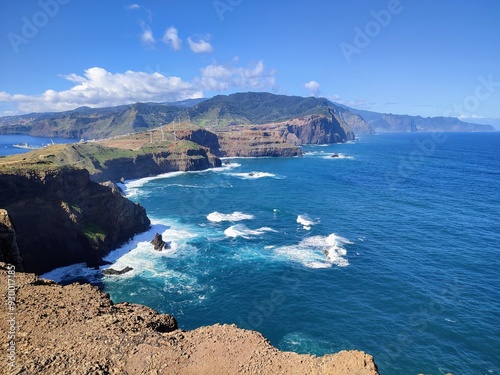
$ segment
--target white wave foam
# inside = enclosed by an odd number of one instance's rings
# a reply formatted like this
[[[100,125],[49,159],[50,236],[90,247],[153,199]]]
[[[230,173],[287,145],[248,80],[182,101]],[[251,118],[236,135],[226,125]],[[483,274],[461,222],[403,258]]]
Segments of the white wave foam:
[[[275,175],[275,174],[264,172],[257,172],[253,171],[255,172],[241,173],[229,173],[227,174],[233,176],[238,177],[244,179],[256,179],[268,177],[273,178],[280,178]]]
[[[241,164],[234,162],[229,162],[229,160],[226,160],[229,158],[226,158],[222,159],[223,163],[220,168],[216,168],[215,170],[224,170],[236,168],[241,166]],[[226,164],[228,161],[229,163],[230,164]]]
[[[59,283],[71,282],[78,279],[83,279],[93,283],[98,282],[100,275],[100,271],[93,268],[88,268],[86,263],[79,263],[68,266],[55,269],[39,276],[42,278],[47,279],[55,281]]]
[[[207,215],[207,219],[212,222],[219,222],[228,221],[233,222],[245,220],[249,220],[254,219],[254,216],[250,214],[246,214],[238,211],[236,211],[231,214],[223,214],[216,211]]]
[[[188,172],[179,171],[177,172],[170,172],[158,175],[152,177],[148,177],[134,180],[128,180],[118,184],[118,186],[125,192],[125,196],[129,197],[136,196],[138,193],[140,188],[144,186],[147,183],[154,180],[169,178],[175,177]]]
[[[172,226],[169,221],[151,219],[152,225],[148,231],[139,234],[127,243],[104,257],[105,261],[111,263],[110,265],[101,266],[99,270],[86,267],[86,263],[82,263],[55,269],[41,276],[59,282],[66,282],[77,279],[85,279],[92,283],[98,282],[102,274],[102,270],[109,268],[120,270],[126,267],[132,267],[133,270],[119,276],[122,278],[132,277],[144,272],[151,272],[154,268],[155,259],[166,257],[176,257],[176,252],[180,249],[187,250],[190,252],[196,252],[195,248],[187,244],[190,239],[198,236],[187,228],[177,226]],[[167,242],[170,248],[162,251],[155,251],[150,242],[156,233],[162,234],[163,240]]]
[[[259,236],[267,232],[277,232],[273,229],[268,227],[262,227],[258,229],[253,230],[249,228],[243,224],[237,224],[225,229],[224,234],[228,237],[234,238],[241,237],[247,239],[251,238],[253,236]]]
[[[341,159],[348,159],[352,160],[356,159],[352,156],[340,153],[334,153],[330,154],[326,154],[321,158],[326,159],[334,159],[332,160]]]
[[[307,215],[298,215],[297,219],[297,223],[301,224],[305,230],[311,230],[311,227],[318,223],[313,220]]]
[[[352,244],[349,240],[333,233],[328,236],[314,236],[305,238],[298,244],[279,247],[274,251],[278,256],[300,263],[309,268],[327,268],[336,265],[342,267],[348,266],[349,263],[346,257],[347,251],[343,246],[347,244]]]

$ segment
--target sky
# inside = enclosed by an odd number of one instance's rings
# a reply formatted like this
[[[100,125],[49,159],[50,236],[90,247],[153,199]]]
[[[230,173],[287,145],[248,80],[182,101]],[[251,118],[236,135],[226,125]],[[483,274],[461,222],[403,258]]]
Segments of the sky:
[[[287,95],[326,97],[332,101],[354,107],[378,112],[427,116],[450,116],[477,123],[500,123],[500,0],[337,0],[133,0],[1,0],[0,5],[0,116],[24,113],[68,110],[82,106],[103,107],[138,102],[164,102],[249,91],[263,91]]]

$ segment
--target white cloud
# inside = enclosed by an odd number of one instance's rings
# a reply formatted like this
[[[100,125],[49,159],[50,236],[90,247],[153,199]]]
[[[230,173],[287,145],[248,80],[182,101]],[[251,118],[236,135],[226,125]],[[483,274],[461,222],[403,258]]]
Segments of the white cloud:
[[[188,43],[191,50],[195,53],[209,53],[213,51],[213,49],[212,45],[208,42],[202,39],[201,38],[198,42],[194,42],[189,36],[188,41]]]
[[[138,4],[134,3],[132,4],[130,4],[124,7],[128,10],[134,10],[139,9],[142,7]]]
[[[98,67],[86,69],[84,75],[71,74],[63,77],[76,85],[68,90],[62,91],[47,90],[41,95],[10,94],[5,92],[0,92],[0,102],[11,102],[15,104],[20,112],[38,112],[70,110],[81,106],[98,107],[113,106],[141,101],[145,102],[150,101],[154,102],[173,101],[203,97],[203,91],[198,89],[191,83],[182,81],[179,77],[172,76],[168,77],[158,73],[150,73],[129,71],[114,74]]]
[[[462,115],[458,116],[458,119],[462,120],[475,119],[482,119],[485,117],[475,114],[460,114]]]
[[[204,90],[222,91],[227,90],[251,90],[274,89],[276,71],[265,69],[264,62],[260,61],[247,67],[228,65],[211,64],[201,69],[200,75],[190,82],[184,81],[179,77],[166,75],[156,72],[148,72],[127,71],[123,73],[112,73],[100,67],[95,67],[85,70],[82,76],[74,73],[60,76],[72,84],[72,88],[62,91],[48,90],[39,95],[12,94],[5,92],[0,92],[0,109],[4,108],[3,114],[14,111],[20,113],[58,111],[70,110],[81,106],[98,107],[114,106],[138,102],[167,102],[204,97]]]
[[[320,86],[321,85],[317,82],[313,80],[305,84],[304,87],[311,91],[311,95],[313,96],[317,96],[319,94],[320,90],[319,91]]]
[[[146,25],[144,24],[142,25],[143,31],[141,35],[141,41],[147,45],[154,45],[156,41],[153,35],[153,33],[151,29]]]
[[[180,50],[182,45],[182,41],[179,37],[178,34],[178,30],[174,27],[172,26],[167,29],[164,34],[162,39],[165,44],[169,45],[175,50]]]
[[[253,89],[274,88],[276,70],[266,70],[263,61],[259,61],[255,66],[246,68],[242,67],[235,67],[231,65],[226,66],[215,64],[209,65],[201,70],[201,77],[195,79],[201,88],[208,90],[227,90],[235,88],[242,89]]]

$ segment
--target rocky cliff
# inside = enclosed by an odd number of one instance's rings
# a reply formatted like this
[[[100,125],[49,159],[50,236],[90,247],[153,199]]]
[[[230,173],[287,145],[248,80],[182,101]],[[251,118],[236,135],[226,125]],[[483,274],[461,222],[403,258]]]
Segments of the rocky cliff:
[[[0,262],[4,262],[9,263],[15,266],[20,271],[24,270],[23,264],[19,249],[17,243],[17,238],[15,228],[12,221],[11,217],[5,209],[0,209]]]
[[[199,375],[242,374],[282,374],[377,375],[378,371],[372,356],[359,351],[345,351],[320,357],[278,351],[260,333],[240,329],[233,325],[217,325],[186,331],[178,329],[176,320],[169,315],[159,314],[147,307],[127,303],[113,304],[109,297],[93,286],[76,284],[62,286],[29,274],[18,272],[13,275],[11,268],[0,262],[0,291],[6,302],[8,286],[15,285],[14,305],[2,303],[0,309],[2,316],[9,317],[13,307],[15,313],[13,322],[7,319],[0,319],[0,341],[3,348],[9,348],[0,364],[0,373],[53,375],[156,374],[160,375],[181,374]]]
[[[291,133],[300,140],[301,144],[324,144],[341,143],[355,139],[354,132],[336,115],[331,113],[327,115],[312,115],[291,120],[284,123],[286,130],[283,134],[287,138]]]
[[[88,170],[63,167],[39,170],[29,169],[19,169],[14,172],[5,172],[0,174],[0,206],[9,213],[15,226],[17,244],[26,270],[30,272],[43,273],[58,267],[83,262],[93,265],[99,264],[102,256],[123,243],[134,235],[147,229],[151,225],[144,208],[128,200],[110,188],[91,181]]]

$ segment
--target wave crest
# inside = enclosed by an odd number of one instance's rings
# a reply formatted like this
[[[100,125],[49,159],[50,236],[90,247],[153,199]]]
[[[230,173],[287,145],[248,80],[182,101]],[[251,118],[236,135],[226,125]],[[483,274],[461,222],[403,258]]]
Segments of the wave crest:
[[[275,250],[276,254],[287,259],[300,263],[309,268],[328,268],[334,265],[341,267],[345,267],[350,264],[346,257],[347,251],[343,245],[352,244],[349,240],[333,233],[328,236],[314,236],[306,238],[296,245],[291,245],[279,247]]]
[[[262,227],[258,229],[253,230],[248,228],[245,224],[237,224],[230,227],[223,232],[228,237],[234,238],[241,237],[247,239],[251,238],[253,236],[259,236],[267,232],[277,232],[273,229],[268,227]]]
[[[245,220],[249,220],[254,219],[254,216],[250,214],[246,214],[238,211],[236,211],[230,214],[224,214],[216,211],[207,215],[207,219],[212,222],[222,222],[226,221],[235,222]]]

